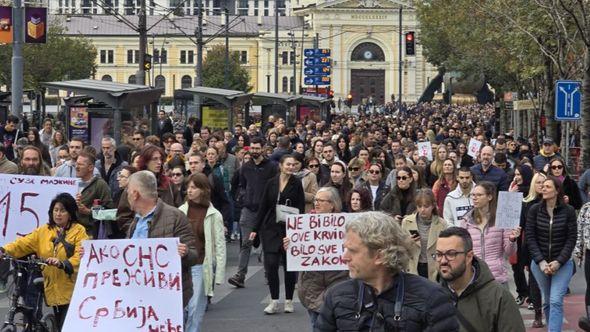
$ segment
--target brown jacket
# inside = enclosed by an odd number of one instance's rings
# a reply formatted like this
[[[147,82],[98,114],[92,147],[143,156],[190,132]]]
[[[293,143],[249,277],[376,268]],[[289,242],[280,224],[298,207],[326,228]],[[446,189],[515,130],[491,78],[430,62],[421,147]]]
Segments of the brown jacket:
[[[178,237],[180,242],[187,245],[189,250],[186,256],[182,258],[181,262],[182,266],[183,306],[185,308],[193,294],[192,276],[191,267],[197,263],[197,253],[195,237],[187,220],[186,215],[176,208],[165,203],[160,199],[158,199],[153,218],[149,224],[148,238],[171,238]],[[137,221],[135,218],[131,223],[127,233],[127,238],[131,238],[135,230]]]
[[[324,294],[329,287],[341,281],[347,280],[349,277],[349,271],[306,271],[299,274],[298,296],[303,306],[307,309],[315,312],[319,312],[324,300]]]
[[[0,173],[5,174],[17,174],[19,169],[17,165],[11,161],[6,158],[6,156],[3,156],[0,160]]]

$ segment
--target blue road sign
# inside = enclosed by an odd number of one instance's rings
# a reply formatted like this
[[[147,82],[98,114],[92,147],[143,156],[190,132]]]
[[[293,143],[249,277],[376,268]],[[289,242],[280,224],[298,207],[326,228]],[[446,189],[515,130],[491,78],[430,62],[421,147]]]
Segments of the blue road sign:
[[[330,75],[331,73],[331,68],[322,66],[317,67],[313,66],[315,67],[306,67],[304,70],[305,75],[311,76],[314,75],[322,75],[320,76]]]
[[[329,49],[305,49],[304,52],[304,56],[308,57],[319,56],[330,56],[331,52],[331,50]]]
[[[581,82],[577,81],[557,81],[555,88],[555,119],[563,121],[575,121],[581,119]]]
[[[331,83],[330,77],[326,76],[306,76],[304,80],[305,85],[330,85],[330,81]]]

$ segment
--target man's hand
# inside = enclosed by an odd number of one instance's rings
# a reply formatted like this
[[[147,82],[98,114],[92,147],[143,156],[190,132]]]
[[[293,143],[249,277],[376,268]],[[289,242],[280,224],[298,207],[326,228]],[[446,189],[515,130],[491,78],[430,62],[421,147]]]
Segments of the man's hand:
[[[53,266],[60,267],[62,266],[62,264],[60,260],[54,257],[50,257],[45,260],[46,264]]]
[[[254,241],[255,237],[256,239],[257,233],[255,232],[251,232],[249,235],[249,239],[250,241]]]
[[[181,257],[185,257],[188,253],[188,246],[186,244],[180,243],[178,245],[178,252]]]
[[[91,209],[82,204],[81,199],[81,193],[77,193],[79,194],[76,194],[76,202],[80,213],[86,215],[90,215],[91,213]]]

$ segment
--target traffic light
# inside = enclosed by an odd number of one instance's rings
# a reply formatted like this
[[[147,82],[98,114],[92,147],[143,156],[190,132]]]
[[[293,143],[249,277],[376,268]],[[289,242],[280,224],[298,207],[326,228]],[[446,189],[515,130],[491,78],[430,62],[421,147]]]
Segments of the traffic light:
[[[406,55],[410,56],[414,56],[415,54],[415,33],[414,31],[410,31],[405,34],[405,39]]]
[[[345,104],[349,107],[353,106],[352,105],[352,100],[353,98],[351,94],[348,94],[346,99]]]
[[[148,71],[152,69],[152,56],[149,54],[145,54],[144,58],[144,62],[143,66],[145,71]]]

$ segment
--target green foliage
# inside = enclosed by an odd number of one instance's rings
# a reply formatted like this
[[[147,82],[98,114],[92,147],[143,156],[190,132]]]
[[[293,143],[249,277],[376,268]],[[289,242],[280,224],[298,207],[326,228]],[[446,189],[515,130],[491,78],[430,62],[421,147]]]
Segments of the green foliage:
[[[225,71],[225,46],[221,45],[217,45],[207,52],[207,56],[203,63],[203,85],[208,87],[221,88],[226,88],[226,84],[224,75]],[[246,69],[241,67],[239,61],[239,56],[237,52],[231,52],[229,59],[229,83],[227,86],[228,89],[248,92],[253,88],[248,85],[250,77]]]
[[[89,40],[81,37],[67,37],[63,35],[64,28],[56,20],[48,26],[47,42],[43,44],[25,44],[23,48],[24,62],[24,89],[42,90],[41,82],[69,80],[89,78],[95,70],[97,53],[95,48]],[[2,45],[0,49],[0,85],[10,86],[11,80],[11,67],[12,45]]]

